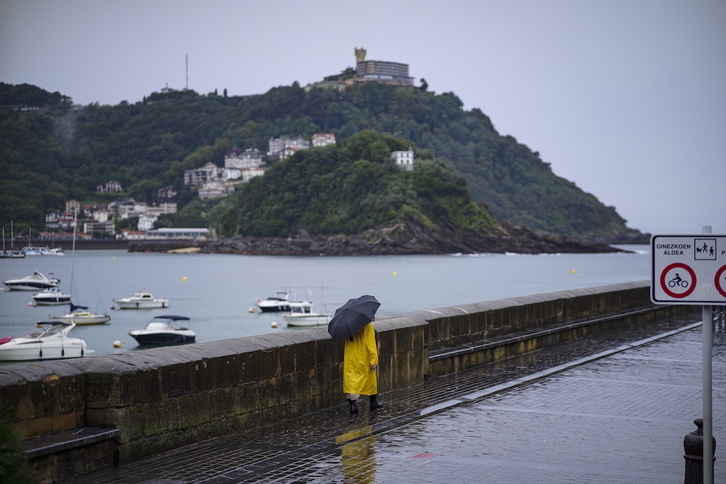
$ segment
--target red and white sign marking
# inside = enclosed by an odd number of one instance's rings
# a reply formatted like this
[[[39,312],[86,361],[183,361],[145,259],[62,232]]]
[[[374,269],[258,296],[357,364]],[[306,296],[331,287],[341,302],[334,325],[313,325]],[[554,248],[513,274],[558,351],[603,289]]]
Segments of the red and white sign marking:
[[[698,235],[656,235],[651,238],[652,271],[651,276],[651,299],[655,304],[726,305],[726,235],[699,234]]]

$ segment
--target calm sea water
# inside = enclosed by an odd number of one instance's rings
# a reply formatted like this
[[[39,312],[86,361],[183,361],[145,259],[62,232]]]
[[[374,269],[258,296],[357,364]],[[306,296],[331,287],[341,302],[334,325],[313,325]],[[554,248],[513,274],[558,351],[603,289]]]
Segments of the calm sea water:
[[[16,260],[0,260],[0,280],[26,276],[38,271],[61,278],[61,290],[72,293],[74,303],[86,305],[92,310],[111,313],[110,324],[76,327],[70,334],[84,339],[95,356],[137,350],[137,344],[127,333],[132,329],[143,328],[154,315],[177,314],[190,317],[199,342],[293,330],[278,313],[249,313],[258,298],[263,299],[281,290],[289,290],[300,298],[307,297],[315,303],[314,309],[332,312],[350,298],[365,294],[375,295],[382,303],[378,315],[385,315],[608,284],[648,280],[650,276],[649,246],[619,246],[635,252],[629,254],[483,255],[308,257],[128,253],[124,251],[77,251],[74,258],[69,251],[64,257],[39,256]],[[50,314],[68,313],[68,306],[30,306],[32,292],[6,290],[0,294],[0,337],[22,335]],[[157,296],[170,299],[170,308],[149,310],[112,310],[114,298],[126,297],[143,288]],[[121,349],[112,347],[116,340],[122,343]]]

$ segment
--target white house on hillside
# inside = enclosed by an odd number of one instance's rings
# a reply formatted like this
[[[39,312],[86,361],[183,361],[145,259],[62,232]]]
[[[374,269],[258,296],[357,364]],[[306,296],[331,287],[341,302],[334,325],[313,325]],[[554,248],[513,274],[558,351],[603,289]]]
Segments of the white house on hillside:
[[[194,170],[186,170],[184,173],[184,181],[185,185],[191,185],[195,186],[217,178],[220,173],[220,168],[210,162],[203,166]]]
[[[225,197],[233,193],[235,189],[233,184],[227,183],[221,180],[215,180],[204,183],[203,186],[198,190],[199,198],[203,200],[208,199]]]
[[[408,151],[395,151],[391,153],[391,156],[399,167],[408,171],[412,171],[414,168],[414,151],[410,147]]]
[[[268,156],[274,156],[280,159],[284,159],[286,156],[290,156],[296,151],[310,148],[310,141],[307,140],[300,136],[295,138],[285,136],[278,138],[269,138],[269,147]]]
[[[260,167],[252,167],[241,170],[242,181],[246,183],[250,181],[250,179],[260,176],[264,176],[265,170]]]
[[[154,214],[147,214],[140,215],[137,227],[139,231],[147,231],[153,229],[155,224],[158,219],[158,216]]]
[[[237,148],[234,148],[229,154],[225,156],[224,163],[225,168],[236,168],[240,169],[258,167],[263,164],[263,155],[258,149],[248,149],[242,152]]]
[[[312,143],[313,147],[320,147],[332,144],[336,144],[336,139],[334,134],[330,133],[317,133],[312,136]]]

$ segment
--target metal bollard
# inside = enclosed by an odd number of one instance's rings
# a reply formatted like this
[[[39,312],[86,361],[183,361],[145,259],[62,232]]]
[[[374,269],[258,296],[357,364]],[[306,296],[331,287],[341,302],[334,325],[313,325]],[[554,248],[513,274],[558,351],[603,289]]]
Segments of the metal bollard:
[[[703,469],[703,419],[695,419],[694,422],[697,426],[696,430],[686,435],[684,439],[685,479],[683,484],[702,484],[704,480]],[[713,444],[712,448],[715,456],[716,440],[712,437]],[[712,456],[711,466],[713,470],[713,464],[716,458]]]

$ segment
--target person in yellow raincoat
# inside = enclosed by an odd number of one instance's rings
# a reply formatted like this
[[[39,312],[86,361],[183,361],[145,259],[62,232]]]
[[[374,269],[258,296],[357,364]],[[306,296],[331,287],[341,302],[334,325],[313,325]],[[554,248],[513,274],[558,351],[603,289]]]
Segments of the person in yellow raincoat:
[[[356,402],[360,395],[370,395],[370,410],[374,411],[383,406],[382,403],[377,402],[377,384],[378,356],[374,326],[370,322],[352,337],[345,340],[343,368],[343,393],[347,394],[351,414],[357,414],[358,410]]]

